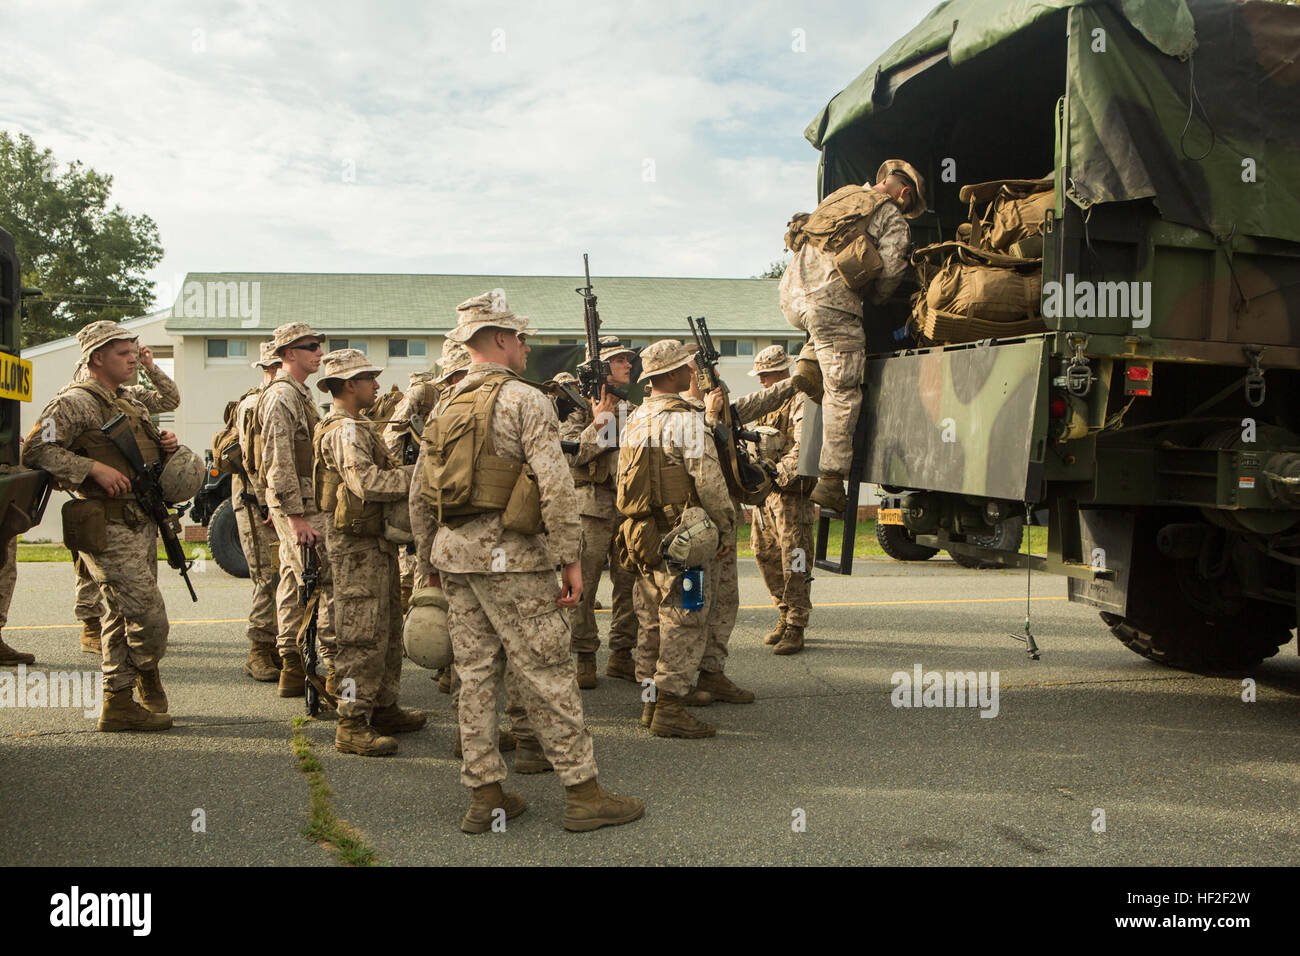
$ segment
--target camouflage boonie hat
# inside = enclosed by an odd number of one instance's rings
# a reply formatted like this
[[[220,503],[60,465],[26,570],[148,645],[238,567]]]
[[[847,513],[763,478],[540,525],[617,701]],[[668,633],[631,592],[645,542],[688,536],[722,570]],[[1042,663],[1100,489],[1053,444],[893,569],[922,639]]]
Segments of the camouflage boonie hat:
[[[637,381],[645,381],[652,377],[669,372],[688,364],[694,360],[697,350],[692,346],[683,344],[676,340],[667,339],[658,341],[644,348],[640,353],[644,370]]]
[[[618,336],[601,336],[599,340],[600,360],[606,362],[616,355],[627,354],[634,357],[636,353],[634,349],[623,345]],[[585,350],[587,361],[591,359],[589,352]]]
[[[579,383],[575,375],[567,371],[563,371],[556,374],[552,381],[558,384],[578,385]]]
[[[459,305],[457,326],[446,334],[446,338],[453,342],[463,344],[482,328],[500,328],[520,334],[533,334],[535,330],[528,327],[528,317],[514,314],[508,306],[504,289],[494,289],[489,292],[467,300]]]
[[[132,332],[116,322],[103,320],[88,324],[76,334],[81,347],[83,359],[87,359],[97,349],[113,341],[124,339],[138,341],[138,334]]]
[[[897,172],[914,182],[915,186],[913,193],[913,198],[907,209],[901,209],[905,218],[912,219],[917,217],[925,211],[928,205],[924,178],[910,163],[900,159],[890,159],[881,164],[876,175],[875,184],[879,184],[890,172]]]
[[[267,369],[277,365],[282,365],[283,361],[282,357],[276,353],[274,343],[271,339],[260,343],[259,350],[259,359],[251,363],[252,367]]]
[[[445,339],[443,344],[441,356],[438,363],[439,373],[434,382],[441,383],[457,372],[467,368],[472,363],[472,359],[467,348],[460,343]]]
[[[330,352],[323,357],[320,369],[320,377],[317,382],[317,387],[324,392],[328,390],[326,382],[332,379],[349,380],[368,372],[381,373],[384,369],[371,364],[367,356],[358,349],[345,348]]]
[[[756,376],[762,373],[783,371],[789,369],[793,360],[781,345],[772,345],[760,351],[755,357],[752,369],[747,373],[751,376]]]
[[[314,338],[319,342],[325,341],[325,336],[304,323],[287,323],[274,329],[272,343],[273,350],[277,355],[284,349],[300,339]]]

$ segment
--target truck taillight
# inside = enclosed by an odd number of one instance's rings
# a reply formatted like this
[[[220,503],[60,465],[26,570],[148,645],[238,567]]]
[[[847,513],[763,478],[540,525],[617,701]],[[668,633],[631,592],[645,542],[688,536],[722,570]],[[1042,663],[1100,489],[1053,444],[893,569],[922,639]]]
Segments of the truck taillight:
[[[1140,362],[1127,364],[1125,376],[1125,396],[1151,396],[1153,387],[1153,368],[1150,363]]]
[[[1058,397],[1051,400],[1049,407],[1050,417],[1054,419],[1059,419],[1064,418],[1067,412],[1067,402],[1062,398]]]

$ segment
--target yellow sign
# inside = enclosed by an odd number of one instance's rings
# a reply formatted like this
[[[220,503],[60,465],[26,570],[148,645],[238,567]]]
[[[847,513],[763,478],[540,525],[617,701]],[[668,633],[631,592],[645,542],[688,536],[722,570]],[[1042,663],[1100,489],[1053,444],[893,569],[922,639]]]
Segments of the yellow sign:
[[[902,509],[885,509],[883,508],[878,510],[877,519],[877,523],[883,525],[903,525]]]
[[[16,355],[0,352],[0,399],[16,399],[27,402],[32,401],[32,363]]]

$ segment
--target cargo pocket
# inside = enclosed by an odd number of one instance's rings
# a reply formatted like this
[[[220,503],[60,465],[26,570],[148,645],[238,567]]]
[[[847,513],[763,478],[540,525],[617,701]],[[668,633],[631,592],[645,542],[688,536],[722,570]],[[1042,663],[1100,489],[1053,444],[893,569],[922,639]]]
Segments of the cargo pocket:
[[[103,503],[93,499],[71,499],[62,506],[61,513],[64,545],[72,552],[97,555],[106,549],[106,517]]]
[[[520,620],[521,629],[528,646],[533,652],[538,664],[545,666],[553,666],[568,660],[570,653],[570,630],[566,619],[555,601],[560,592],[557,587],[555,594],[549,597],[520,597],[513,601]]]
[[[334,594],[335,633],[338,644],[359,647],[375,647],[378,643],[378,595],[365,582],[365,575],[373,573],[373,555],[365,551],[356,553],[338,552],[330,556],[334,559],[333,575],[336,582],[341,579],[347,582],[347,587],[336,587]]]

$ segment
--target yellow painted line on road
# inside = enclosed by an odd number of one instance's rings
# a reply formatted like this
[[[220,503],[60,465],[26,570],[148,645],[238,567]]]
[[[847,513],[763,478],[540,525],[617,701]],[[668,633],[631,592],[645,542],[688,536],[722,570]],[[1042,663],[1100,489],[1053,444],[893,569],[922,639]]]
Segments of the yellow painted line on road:
[[[1006,597],[1008,598],[934,599],[893,601],[814,603],[814,608],[928,605],[1019,602],[1025,599],[1020,597]],[[169,621],[171,625],[192,624],[215,624],[246,623],[246,617],[237,619],[181,619]],[[6,625],[7,630],[79,629],[80,623],[72,624],[30,625]],[[1032,597],[1031,601],[1064,601],[1069,599],[1065,596]],[[741,605],[739,609],[769,609],[775,606],[770,604],[762,605]],[[611,613],[611,609],[605,608],[594,613]]]

